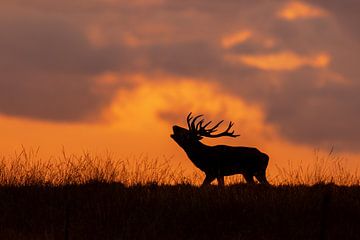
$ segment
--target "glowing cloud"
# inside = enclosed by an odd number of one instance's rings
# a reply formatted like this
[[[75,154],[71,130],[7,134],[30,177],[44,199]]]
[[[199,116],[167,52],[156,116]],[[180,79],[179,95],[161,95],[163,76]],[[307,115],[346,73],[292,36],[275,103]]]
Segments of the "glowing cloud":
[[[146,132],[150,129],[154,131],[168,135],[169,128],[169,124],[184,122],[186,114],[191,111],[195,113],[202,113],[214,120],[218,120],[219,118],[231,120],[241,124],[241,132],[252,132],[252,136],[269,135],[270,128],[264,123],[264,117],[261,107],[244,102],[241,98],[229,95],[225,92],[221,91],[221,87],[217,84],[206,82],[199,79],[194,79],[178,78],[174,79],[163,77],[161,82],[151,81],[142,75],[134,76],[134,81],[139,83],[132,90],[126,89],[119,91],[111,106],[105,112],[105,117],[111,121],[114,128],[126,131],[141,132]],[[161,77],[153,77],[158,79]]]
[[[276,53],[270,54],[244,55],[227,55],[226,60],[233,63],[240,63],[257,68],[263,70],[288,71],[297,69],[305,66],[309,66],[315,68],[323,68],[328,66],[330,62],[330,56],[325,53],[320,53],[313,56],[302,56],[292,52],[288,51]]]
[[[221,91],[221,87],[214,83],[205,82],[200,79],[186,78],[154,77],[153,78],[162,78],[161,82],[152,80],[142,75],[133,75],[133,82],[137,82],[137,87],[131,90],[125,89],[119,91],[109,110],[115,118],[114,122],[118,121],[125,122],[127,118],[132,120],[129,124],[133,124],[133,120],[137,119],[142,122],[151,121],[151,116],[158,122],[157,116],[159,111],[171,111],[176,105],[176,111],[186,113],[190,110],[204,112],[210,114],[216,114],[221,112],[223,117],[241,117],[246,118],[250,116],[257,118],[261,118],[261,111],[255,107],[250,107],[235,96],[230,96]],[[238,109],[236,114],[230,109]],[[134,118],[130,117],[125,116],[134,116]],[[248,114],[240,114],[245,112]]]
[[[249,39],[252,35],[252,32],[248,30],[243,30],[245,31],[242,31],[231,34],[224,36],[221,40],[221,44],[223,48],[227,49],[232,47],[238,44],[240,44],[244,42]]]
[[[292,21],[298,19],[310,18],[314,18],[326,16],[326,12],[323,10],[304,3],[296,1],[297,2],[292,2],[288,3],[285,7],[280,10],[277,15],[281,18],[287,20]]]

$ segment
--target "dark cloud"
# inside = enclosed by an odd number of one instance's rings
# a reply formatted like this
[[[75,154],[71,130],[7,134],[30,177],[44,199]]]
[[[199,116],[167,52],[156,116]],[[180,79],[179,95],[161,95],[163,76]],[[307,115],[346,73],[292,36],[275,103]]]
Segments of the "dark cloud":
[[[332,82],[319,86],[318,83],[321,79],[325,81],[329,80],[321,71],[310,69],[299,72],[289,74],[293,81],[285,81],[280,92],[270,92],[267,97],[270,101],[266,103],[268,114],[268,121],[275,123],[283,135],[294,141],[312,145],[314,148],[322,146],[335,146],[339,149],[344,150],[352,149],[357,150],[360,140],[359,136],[360,130],[354,126],[360,121],[360,113],[356,110],[360,106],[359,86],[353,85],[343,85]]]
[[[51,120],[56,121],[68,121],[91,120],[97,119],[96,114],[111,99],[104,96],[100,96],[94,93],[88,80],[82,76],[68,75],[57,76],[53,74],[49,75],[33,74],[29,77],[29,73],[21,73],[19,74],[12,74],[9,76],[1,76],[7,80],[0,81],[0,87],[1,91],[0,100],[0,108],[3,114],[26,117]],[[66,78],[65,80],[61,78]]]
[[[85,36],[76,26],[72,26],[65,21],[56,17],[44,16],[27,12],[22,14],[4,13],[0,18],[0,48],[1,52],[0,61],[0,110],[2,114],[61,121],[74,121],[96,119],[96,115],[110,101],[115,89],[106,89],[105,93],[101,94],[94,90],[94,80],[96,75],[111,70],[121,71],[127,63],[126,50],[119,47],[110,49],[97,49],[91,46]]]
[[[144,49],[143,53],[146,59],[147,58],[149,63],[148,70],[153,69],[162,69],[175,75],[200,76],[204,77],[208,75],[212,76],[213,69],[218,73],[218,69],[224,63],[221,57],[218,47],[205,42],[195,41],[194,42],[180,43],[169,45],[156,45],[146,49]]]
[[[357,0],[340,1],[334,0],[319,0],[315,1],[307,0],[305,1],[309,3],[322,8],[330,12],[334,17],[335,22],[339,24],[340,30],[349,34],[359,42],[360,38],[360,30],[358,27],[358,23],[360,20],[359,12],[360,6],[360,2]]]
[[[1,66],[6,70],[12,70],[21,69],[37,71],[44,71],[54,73],[85,73],[89,74],[96,73],[103,70],[113,68],[116,63],[111,55],[111,51],[97,50],[90,47],[83,34],[77,29],[66,23],[47,18],[36,18],[24,17],[20,19],[15,17],[6,21],[1,21],[0,26],[2,30],[0,40],[0,47],[2,51],[1,62]]]
[[[9,10],[1,10],[0,21],[0,111],[4,114],[63,121],[92,119],[110,102],[118,86],[100,91],[94,91],[94,76],[109,71],[124,73],[163,71],[169,74],[206,79],[220,83],[228,92],[265,107],[267,121],[277,127],[282,135],[293,141],[317,147],[323,145],[336,145],[343,149],[358,151],[357,146],[360,142],[360,134],[356,127],[360,119],[358,98],[360,69],[357,65],[360,59],[358,1],[353,0],[342,2],[333,0],[306,1],[312,5],[328,11],[328,16],[287,21],[278,17],[277,13],[288,1],[183,1],[172,1],[143,5],[138,2],[126,1],[119,2],[95,0],[89,1],[63,1],[55,4],[42,0],[35,0],[24,4],[20,1],[8,1]],[[224,57],[228,54],[273,54],[287,50],[304,57],[312,57],[324,52],[331,57],[330,65],[324,68],[300,67],[292,71],[266,71],[242,64],[229,63]],[[253,34],[248,40],[229,49],[222,48],[221,40],[224,36],[244,30],[250,30]],[[106,41],[104,46],[92,46],[86,36],[86,30],[93,25],[97,25]],[[123,36],[133,36],[139,44],[128,45]],[[176,119],[177,115],[162,114],[163,119]],[[268,38],[275,43],[269,47],[264,44]]]

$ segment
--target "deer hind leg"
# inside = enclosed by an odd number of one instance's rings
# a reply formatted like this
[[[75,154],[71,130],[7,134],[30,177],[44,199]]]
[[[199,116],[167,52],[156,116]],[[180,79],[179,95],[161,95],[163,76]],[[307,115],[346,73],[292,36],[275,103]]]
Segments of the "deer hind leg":
[[[255,176],[258,181],[262,184],[269,185],[269,181],[268,183],[266,176],[265,171],[261,171],[261,172],[256,174]]]
[[[254,184],[255,183],[253,177],[253,175],[248,173],[244,173],[243,175],[247,183],[252,184]]]
[[[202,184],[202,186],[207,186],[211,184],[211,183],[215,178],[215,177],[208,175],[207,174]]]
[[[224,185],[224,176],[219,176],[218,178],[217,176],[218,186],[223,187]]]

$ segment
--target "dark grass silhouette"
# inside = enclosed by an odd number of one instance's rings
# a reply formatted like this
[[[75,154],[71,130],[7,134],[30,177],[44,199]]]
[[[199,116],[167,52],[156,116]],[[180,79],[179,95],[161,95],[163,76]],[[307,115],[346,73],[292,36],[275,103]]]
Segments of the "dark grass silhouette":
[[[332,183],[334,179],[318,178],[319,171],[313,176],[324,183],[302,185],[298,173],[292,183],[289,175],[285,175],[289,180],[289,185],[281,185],[281,181],[271,180],[274,186],[233,183],[221,188],[216,186],[198,187],[196,180],[183,178],[181,171],[174,171],[166,164],[145,158],[139,163],[129,165],[110,155],[99,157],[86,153],[81,156],[63,154],[62,159],[57,163],[37,160],[36,151],[28,151],[24,150],[12,158],[0,158],[0,239],[357,239],[360,234],[360,187],[357,179],[349,176],[348,186],[339,186]],[[334,172],[324,177],[338,175]],[[285,173],[295,174],[294,170]]]
[[[219,188],[215,186],[200,188],[189,185],[160,186],[153,184],[127,186],[116,183],[100,183],[94,182],[89,184],[58,186],[60,187],[45,186],[0,187],[0,239],[357,239],[360,235],[360,190],[360,186],[342,187],[333,185],[297,186],[281,186],[273,187],[242,184]]]
[[[203,137],[216,138],[225,136],[232,137],[236,137],[240,135],[234,135],[234,131],[230,131],[234,123],[230,122],[226,130],[220,133],[214,134],[223,121],[223,120],[211,127],[208,126],[212,123],[210,122],[204,123],[204,119],[200,119],[202,115],[192,117],[190,113],[187,117],[187,121],[188,129],[175,125],[173,128],[173,134],[170,135],[175,141],[186,153],[188,157],[194,164],[197,167],[204,172],[206,176],[203,182],[203,185],[208,185],[216,178],[219,185],[224,186],[224,176],[230,176],[236,174],[242,174],[248,183],[254,183],[254,175],[261,184],[269,184],[266,177],[266,169],[268,165],[269,156],[255,148],[250,147],[218,145],[214,146],[209,146],[202,143],[200,141]]]

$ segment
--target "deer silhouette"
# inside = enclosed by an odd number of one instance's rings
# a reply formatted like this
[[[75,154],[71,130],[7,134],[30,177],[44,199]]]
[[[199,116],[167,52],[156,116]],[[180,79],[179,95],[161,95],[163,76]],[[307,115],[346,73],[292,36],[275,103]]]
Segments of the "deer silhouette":
[[[266,178],[266,170],[269,160],[269,156],[256,148],[239,146],[231,146],[223,145],[209,146],[202,143],[200,141],[203,137],[216,138],[225,136],[232,137],[237,137],[241,135],[234,135],[234,130],[230,131],[234,123],[230,121],[226,130],[218,134],[214,134],[219,126],[223,123],[223,119],[212,127],[209,127],[212,121],[204,123],[203,115],[200,115],[193,117],[191,111],[187,117],[188,129],[175,125],[173,127],[173,134],[170,135],[175,141],[186,153],[188,157],[193,163],[197,167],[204,172],[206,176],[202,185],[208,185],[216,178],[219,186],[224,186],[224,176],[228,176],[236,174],[242,174],[244,177],[247,183],[254,183],[254,175],[258,181],[263,184],[269,184]]]

